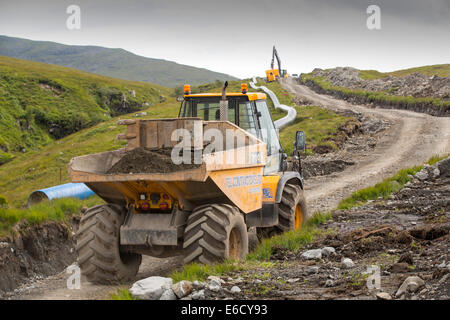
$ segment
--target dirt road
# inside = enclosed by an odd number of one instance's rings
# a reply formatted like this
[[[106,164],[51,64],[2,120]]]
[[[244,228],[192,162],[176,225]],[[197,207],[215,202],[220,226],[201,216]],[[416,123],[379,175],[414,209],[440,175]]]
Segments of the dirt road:
[[[362,154],[355,154],[353,160],[356,164],[341,172],[325,176],[313,177],[307,181],[306,188],[307,201],[310,208],[309,212],[312,213],[318,210],[326,211],[334,208],[340,200],[348,196],[352,192],[372,185],[394,174],[400,169],[424,163],[433,155],[450,153],[450,117],[434,117],[429,115],[402,110],[382,109],[373,109],[366,106],[348,104],[346,101],[336,99],[329,96],[318,94],[306,86],[299,85],[293,78],[283,80],[282,86],[291,93],[316,105],[336,111],[349,110],[360,113],[366,117],[384,120],[390,122],[390,129],[386,130],[377,143],[375,148],[370,152]]]
[[[311,213],[319,210],[324,211],[334,208],[339,201],[354,191],[374,184],[386,177],[391,176],[400,169],[423,163],[435,154],[450,153],[450,119],[400,110],[380,109],[373,109],[363,106],[351,105],[344,101],[335,99],[331,97],[317,94],[307,87],[298,84],[292,79],[285,79],[283,83],[283,87],[294,94],[315,104],[333,110],[352,110],[360,113],[366,117],[384,120],[390,122],[390,128],[383,133],[376,145],[371,151],[353,155],[354,165],[341,172],[325,176],[313,177],[306,182],[306,194]],[[57,275],[22,286],[5,298],[20,299],[107,299],[110,293],[118,287],[112,286],[98,286],[82,281],[80,290],[67,290],[66,282],[69,275],[63,272]],[[137,278],[139,279],[153,275],[166,275],[180,263],[179,258],[161,259],[145,257]]]

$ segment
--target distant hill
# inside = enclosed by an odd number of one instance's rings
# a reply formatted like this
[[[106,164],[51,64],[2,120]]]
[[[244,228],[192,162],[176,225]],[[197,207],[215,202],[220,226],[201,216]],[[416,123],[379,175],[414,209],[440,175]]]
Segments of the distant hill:
[[[0,56],[0,165],[10,160],[14,154],[36,149],[51,142],[115,116],[149,108],[165,100],[172,94],[174,90],[157,85],[110,78],[73,69],[59,66]]]
[[[113,49],[95,46],[81,46],[65,45],[53,42],[29,40],[4,36],[0,36],[0,55],[41,62],[60,65],[102,75],[134,81],[141,81],[159,84],[168,87],[173,87],[187,83],[194,85],[213,82],[217,80],[236,80],[235,77],[201,68],[198,68],[160,59],[148,58],[136,55],[123,49]]]

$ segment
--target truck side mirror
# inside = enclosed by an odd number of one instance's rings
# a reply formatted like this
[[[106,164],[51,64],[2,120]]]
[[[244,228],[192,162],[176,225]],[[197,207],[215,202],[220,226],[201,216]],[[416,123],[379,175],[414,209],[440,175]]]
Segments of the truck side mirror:
[[[306,136],[304,132],[305,131],[297,131],[296,133],[296,137],[294,145],[294,149],[297,151],[306,151]]]

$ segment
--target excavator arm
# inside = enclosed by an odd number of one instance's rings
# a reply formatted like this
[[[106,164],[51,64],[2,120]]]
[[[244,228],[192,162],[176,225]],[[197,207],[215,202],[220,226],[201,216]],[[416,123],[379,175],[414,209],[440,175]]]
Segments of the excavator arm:
[[[274,45],[273,47],[273,50],[271,63],[271,67],[272,71],[274,68],[274,64],[275,58],[276,58],[278,66],[278,70],[279,70],[280,77],[284,77],[284,70],[281,69],[281,61],[279,57],[276,49]]]

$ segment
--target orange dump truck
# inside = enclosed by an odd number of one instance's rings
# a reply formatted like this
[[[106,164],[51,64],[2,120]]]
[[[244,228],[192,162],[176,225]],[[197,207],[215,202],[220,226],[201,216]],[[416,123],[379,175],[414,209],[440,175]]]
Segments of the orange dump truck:
[[[298,155],[305,147],[305,134],[299,130],[295,138],[294,159],[290,170],[267,106],[265,93],[248,93],[243,84],[242,92],[230,93],[225,92],[214,94],[191,94],[189,86],[185,87],[178,118],[171,119],[121,120],[119,124],[126,126],[126,132],[117,138],[128,140],[126,147],[118,150],[77,157],[70,161],[69,172],[72,182],[83,182],[107,203],[88,209],[82,218],[77,236],[78,263],[84,275],[92,282],[106,283],[130,280],[137,274],[142,254],[161,257],[183,254],[185,262],[213,263],[227,258],[242,259],[248,252],[248,229],[255,226],[260,236],[300,228],[307,216],[305,200],[303,194],[303,179]]]

